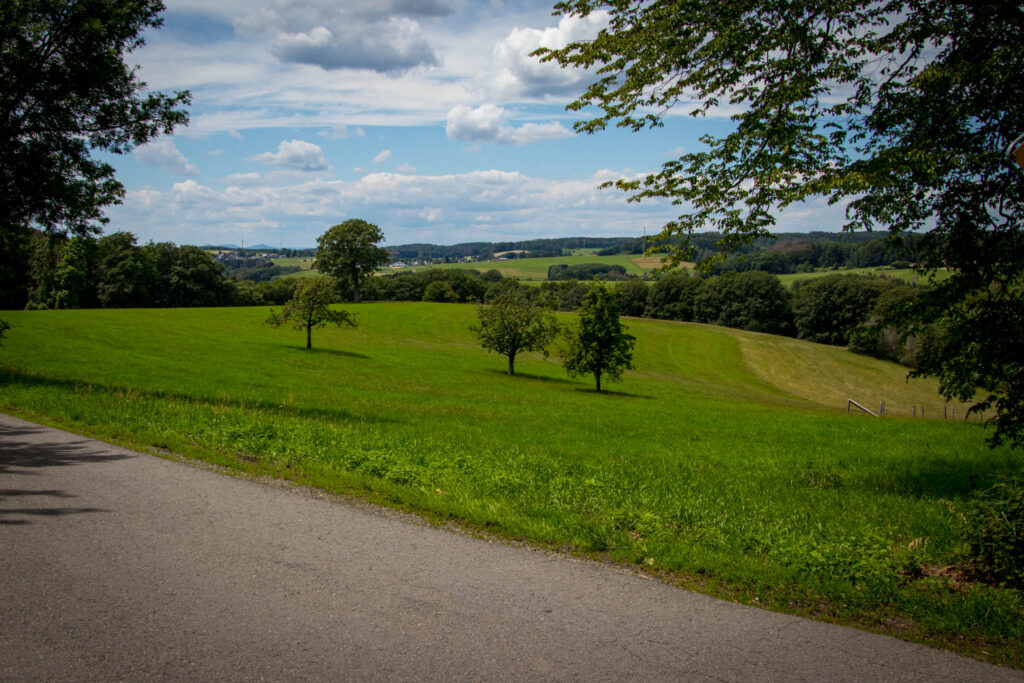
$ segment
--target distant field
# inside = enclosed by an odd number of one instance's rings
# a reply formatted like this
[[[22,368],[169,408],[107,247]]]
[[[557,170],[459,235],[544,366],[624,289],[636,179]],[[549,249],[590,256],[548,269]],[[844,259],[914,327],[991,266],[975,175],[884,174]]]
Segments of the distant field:
[[[905,382],[905,369],[828,346],[710,326],[632,319],[627,323],[637,338],[636,366],[610,393],[595,394],[589,381],[569,379],[556,361],[531,353],[517,361],[518,376],[507,377],[503,358],[480,350],[468,329],[476,306],[403,303],[351,305],[360,327],[313,331],[313,351],[305,351],[303,332],[264,327],[268,307],[240,309],[50,311],[3,312],[13,326],[0,349],[0,409],[151,451],[180,453],[255,474],[268,474],[421,512],[436,521],[452,520],[499,535],[608,558],[654,572],[687,587],[751,604],[860,626],[1021,666],[1024,616],[1019,592],[955,583],[938,571],[956,562],[961,545],[954,533],[955,506],[994,476],[1020,472],[1020,459],[1005,449],[989,451],[978,423],[900,418],[923,404],[930,419],[942,414],[934,382]],[[873,407],[886,399],[888,418],[844,414],[847,397]]]
[[[475,269],[481,272],[493,269],[497,270],[505,277],[538,282],[546,281],[548,268],[553,265],[562,264],[572,265],[586,263],[598,263],[622,265],[630,275],[640,275],[654,271],[661,266],[662,256],[623,255],[596,256],[591,253],[561,257],[518,259],[491,262],[436,264],[432,266],[421,266],[395,270],[383,269],[378,274],[400,273],[404,270],[416,271],[431,268]],[[816,279],[835,274],[879,275],[903,280],[913,283],[926,283],[927,279],[922,277],[912,269],[894,269],[880,267],[817,271],[810,273],[786,274],[778,276],[784,286],[790,287],[798,280]],[[285,275],[281,277],[308,277],[317,273],[310,271],[312,258],[286,258],[274,261],[281,266],[299,265],[302,271]],[[949,275],[941,272],[936,276],[938,280],[945,279]],[[694,263],[683,263],[682,268],[694,268]]]
[[[312,266],[313,258],[309,257],[290,257],[288,258],[283,258],[274,260],[273,263],[281,266],[298,266],[304,270],[309,270]]]
[[[657,267],[658,263],[642,256],[621,254],[610,256],[580,255],[557,257],[518,259],[472,263],[437,264],[431,267],[465,269],[474,269],[483,272],[493,269],[497,270],[505,277],[532,280],[546,280],[548,270],[551,266],[560,264],[573,265],[587,263],[598,263],[623,266],[629,274],[641,275]],[[421,271],[429,266],[412,268]]]
[[[784,286],[791,287],[794,282],[802,280],[816,279],[838,274],[883,276],[906,281],[912,284],[928,284],[929,278],[923,277],[913,269],[893,269],[886,267],[877,267],[875,268],[858,268],[818,271],[809,273],[786,274],[778,276]],[[943,271],[936,274],[935,279],[940,281],[950,277],[947,272]]]

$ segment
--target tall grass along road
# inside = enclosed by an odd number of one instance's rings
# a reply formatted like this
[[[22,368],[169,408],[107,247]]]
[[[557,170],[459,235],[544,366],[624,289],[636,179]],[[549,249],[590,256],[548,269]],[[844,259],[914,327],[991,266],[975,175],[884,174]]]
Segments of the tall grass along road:
[[[754,609],[687,592],[600,565],[456,535],[392,514],[335,503],[322,497],[223,476],[0,416],[0,543],[0,578],[5,588],[0,607],[0,678],[7,680],[217,679],[222,680],[431,679],[458,680],[559,679],[723,680],[780,679],[1021,680],[1019,673],[894,639]]]

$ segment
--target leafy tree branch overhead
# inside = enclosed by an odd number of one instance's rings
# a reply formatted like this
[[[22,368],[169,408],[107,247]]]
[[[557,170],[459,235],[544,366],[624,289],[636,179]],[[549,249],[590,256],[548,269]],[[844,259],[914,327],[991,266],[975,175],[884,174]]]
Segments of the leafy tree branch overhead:
[[[19,304],[18,280],[23,274],[25,242],[31,229],[40,229],[51,235],[83,235],[96,233],[104,222],[103,207],[120,202],[125,192],[112,167],[94,156],[96,150],[122,154],[187,122],[188,91],[169,94],[149,91],[125,58],[144,43],[141,35],[146,29],[160,27],[163,4],[157,0],[5,0],[0,6],[0,236],[5,250],[0,262],[0,286],[6,305]]]
[[[638,131],[660,125],[673,109],[699,116],[731,110],[734,125],[728,135],[702,137],[705,147],[664,164],[659,173],[613,183],[637,201],[664,197],[682,208],[677,219],[666,224],[658,239],[667,240],[709,229],[721,232],[720,246],[728,249],[769,233],[781,210],[814,197],[846,205],[847,229],[886,229],[894,239],[907,232],[922,232],[920,268],[931,272],[947,268],[953,275],[903,312],[919,329],[937,323],[946,328],[946,341],[929,354],[922,370],[939,377],[943,395],[997,408],[995,439],[1024,446],[1024,234],[1024,172],[1004,159],[1004,152],[1024,127],[1024,8],[1019,3],[880,0],[749,0],[738,3],[703,3],[684,0],[614,1],[576,0],[555,5],[555,14],[584,16],[603,9],[611,18],[596,40],[536,51],[545,61],[595,70],[598,79],[568,108],[591,116],[576,123],[576,130],[595,134],[612,124]],[[668,255],[668,264],[677,264],[691,255],[685,242]]]

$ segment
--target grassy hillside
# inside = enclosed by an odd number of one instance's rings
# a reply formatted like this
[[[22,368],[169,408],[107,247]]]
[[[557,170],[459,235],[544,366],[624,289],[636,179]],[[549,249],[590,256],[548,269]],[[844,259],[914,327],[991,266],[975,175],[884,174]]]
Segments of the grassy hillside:
[[[905,383],[904,369],[827,346],[709,326],[642,320],[627,321],[637,340],[636,368],[608,394],[595,394],[589,382],[569,380],[557,362],[532,354],[517,361],[518,377],[504,376],[504,358],[480,350],[466,328],[476,315],[474,305],[412,304],[353,304],[360,328],[314,330],[312,351],[305,351],[303,332],[262,327],[267,308],[4,312],[13,327],[0,350],[0,409],[143,448],[169,450],[255,473],[268,473],[487,529],[494,533],[615,559],[672,577],[683,585],[737,600],[888,632],[1020,666],[1024,623],[1019,593],[958,582],[941,574],[961,552],[951,508],[996,476],[1019,471],[1020,459],[1005,450],[988,451],[979,424],[845,415],[847,397],[872,405],[886,399],[890,415],[923,404],[934,417],[942,410],[932,383]]]

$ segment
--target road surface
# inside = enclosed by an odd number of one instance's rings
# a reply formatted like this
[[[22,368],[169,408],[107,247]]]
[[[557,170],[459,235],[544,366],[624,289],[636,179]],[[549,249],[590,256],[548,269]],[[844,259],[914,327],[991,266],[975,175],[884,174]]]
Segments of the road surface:
[[[741,606],[690,593],[609,566],[447,532],[394,513],[340,503],[308,492],[254,482],[130,451],[0,414],[0,680],[145,680],[149,679],[324,680],[986,680],[1024,680],[1023,674],[890,638]]]

